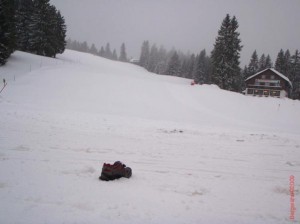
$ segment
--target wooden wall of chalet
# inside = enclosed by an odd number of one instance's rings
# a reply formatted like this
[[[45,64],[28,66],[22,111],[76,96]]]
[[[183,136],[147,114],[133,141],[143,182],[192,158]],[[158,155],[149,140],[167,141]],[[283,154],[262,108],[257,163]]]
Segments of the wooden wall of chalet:
[[[271,70],[266,70],[260,74],[246,81],[246,84],[249,88],[249,85],[255,85],[255,80],[258,79],[264,79],[271,80],[272,75],[274,76],[274,80],[280,80],[280,87],[272,87],[278,89],[282,89],[286,91],[288,94],[289,90],[289,85],[287,81],[281,77]],[[271,88],[266,86],[264,86],[259,87],[263,89],[266,88]]]

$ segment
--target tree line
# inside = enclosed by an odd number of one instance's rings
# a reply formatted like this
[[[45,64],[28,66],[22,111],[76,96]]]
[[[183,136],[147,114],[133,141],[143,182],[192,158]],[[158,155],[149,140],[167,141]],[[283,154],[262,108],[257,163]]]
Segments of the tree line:
[[[211,69],[211,61],[210,57],[206,55],[206,52],[204,48],[198,55],[188,53],[184,53],[173,48],[169,51],[165,49],[162,45],[158,48],[156,44],[150,44],[149,41],[144,41],[141,48],[141,52],[139,60],[139,65],[151,72],[159,74],[174,76],[182,77],[186,78],[193,79],[198,83],[202,84],[207,83],[211,83],[210,76],[209,76]]]
[[[154,73],[181,77],[193,79],[195,83],[204,84],[215,84],[223,89],[237,92],[241,92],[245,88],[244,84],[244,80],[254,74],[265,69],[274,67],[270,55],[263,54],[259,57],[256,50],[252,54],[249,64],[242,69],[240,67],[240,53],[242,49],[240,34],[237,30],[239,26],[236,17],[227,14],[222,23],[215,41],[213,50],[209,56],[204,48],[199,54],[185,54],[174,49],[170,51],[166,51],[162,45],[159,49],[154,43],[150,48],[149,40],[142,43],[139,65]],[[280,49],[275,64],[275,69],[289,78],[293,85],[291,97],[295,99],[300,99],[300,54],[297,49],[292,56],[289,50],[284,51]]]
[[[112,52],[110,45],[110,43],[107,43],[105,47],[101,46],[100,50],[98,50],[94,43],[90,46],[89,45],[86,41],[82,42],[77,41],[70,38],[68,38],[66,48],[69,49],[87,53],[90,53],[99,56],[109,59],[118,61],[127,62],[128,62],[125,43],[122,43],[120,50],[119,57],[116,50],[115,48]]]
[[[57,53],[61,53],[64,51],[66,43],[65,39],[66,35],[66,25],[63,17],[55,7],[49,3],[49,0],[0,0],[0,65],[4,65],[7,59],[14,50],[19,50],[39,55],[51,57],[55,57]]]
[[[140,60],[139,62],[141,66],[154,73],[189,78],[193,79],[195,83],[202,84],[216,84],[222,89],[234,91],[241,91],[243,80],[241,75],[240,62],[240,52],[242,48],[239,36],[240,35],[237,31],[238,27],[238,23],[236,17],[231,18],[228,13],[223,21],[214,45],[214,47],[210,55],[207,54],[205,49],[201,50],[198,54],[185,54],[174,49],[170,51],[166,51],[164,47],[157,48],[156,44],[154,44],[150,47],[149,41],[144,41],[141,48]]]

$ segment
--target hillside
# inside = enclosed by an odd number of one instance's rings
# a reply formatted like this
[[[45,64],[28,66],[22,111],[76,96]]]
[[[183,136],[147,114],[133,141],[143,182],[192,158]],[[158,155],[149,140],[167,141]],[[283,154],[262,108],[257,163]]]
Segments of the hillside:
[[[0,96],[0,201],[0,223],[194,223],[289,223],[290,208],[289,177],[294,174],[297,188],[300,175],[300,102],[287,99],[263,98],[245,96],[240,94],[221,90],[217,86],[203,85],[191,86],[188,79],[156,75],[135,65],[112,61],[91,55],[68,50],[56,59],[42,57],[16,51],[5,66],[0,68],[0,79],[6,78],[8,84]],[[109,182],[99,182],[98,177],[103,163],[120,160],[133,168],[133,178]],[[300,191],[295,191],[297,198]]]

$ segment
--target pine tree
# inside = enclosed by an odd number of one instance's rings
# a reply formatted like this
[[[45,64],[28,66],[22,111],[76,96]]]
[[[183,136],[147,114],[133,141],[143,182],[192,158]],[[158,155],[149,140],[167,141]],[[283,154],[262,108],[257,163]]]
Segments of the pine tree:
[[[141,66],[147,69],[148,68],[149,58],[150,52],[149,45],[149,41],[144,41],[142,45],[140,59],[139,61],[140,65]]]
[[[64,18],[61,14],[60,11],[57,11],[56,18],[56,27],[55,31],[56,37],[55,36],[56,46],[56,52],[54,53],[60,53],[60,54],[64,52],[66,45],[66,39],[65,41],[66,35],[66,27]]]
[[[256,50],[255,50],[252,55],[248,66],[247,68],[247,72],[248,76],[251,76],[259,71],[259,65],[258,56]]]
[[[45,41],[43,44],[44,52],[42,55],[50,57],[55,57],[56,54],[59,48],[57,38],[57,33],[59,32],[57,24],[57,12],[56,8],[52,5],[49,4],[48,8],[46,10],[47,15],[46,15],[48,22],[47,29],[45,29],[45,34],[46,36]]]
[[[195,67],[194,81],[197,83],[202,84],[207,84],[209,81],[208,75],[209,77],[208,59],[206,55],[206,53],[205,49],[203,50],[202,50],[197,58],[197,59]]]
[[[239,36],[240,35],[237,31],[238,27],[238,23],[235,16],[231,19],[228,13],[223,21],[217,37],[214,46],[211,56],[213,68],[212,78],[212,82],[218,85],[220,88],[228,90],[239,91],[241,86],[241,70],[239,66],[240,52],[242,48],[241,43]]]
[[[17,14],[17,24],[18,38],[17,42],[20,49],[29,52],[44,56],[55,57],[57,53],[61,53],[65,50],[66,40],[65,42],[66,32],[66,28],[64,20],[59,11],[56,10],[55,6],[51,5],[48,0],[42,0],[36,1],[24,0],[22,1],[18,1]]]
[[[284,73],[285,67],[284,69],[285,65],[285,62],[284,51],[281,49],[277,56],[277,58],[275,64],[275,69],[281,73]]]
[[[275,65],[275,69],[286,76],[290,79],[291,73],[291,56],[289,50],[286,50],[285,52],[281,49],[277,56],[276,62]]]
[[[108,43],[107,42],[105,49],[105,58],[110,59],[112,59],[112,53],[110,48],[110,44]]]
[[[16,3],[16,12],[15,10],[16,17],[15,15],[16,21],[16,48],[19,50],[27,52],[29,49],[30,37],[31,29],[30,24],[31,26],[31,21],[32,15],[34,11],[33,4],[32,0],[21,0],[23,1],[18,0],[20,1],[15,1]]]
[[[14,9],[14,1],[0,0],[0,65],[4,65],[5,64],[7,59],[15,49],[15,30]]]
[[[196,63],[195,62],[196,58],[195,60],[195,54],[192,54],[189,59],[188,62],[188,72],[186,78],[192,79],[194,76],[194,68]]]
[[[175,76],[180,76],[180,64],[179,57],[176,51],[175,51],[173,55],[170,59],[166,73],[166,75]]]
[[[258,71],[261,71],[265,69],[266,67],[266,59],[265,54],[262,54],[260,58],[259,57],[258,66]]]
[[[284,55],[284,64],[283,71],[284,69],[283,74],[285,74],[290,80],[291,78],[291,56],[289,50],[287,49]]]
[[[99,51],[98,55],[102,57],[105,57],[105,51],[103,46],[102,45]]]
[[[265,65],[265,69],[268,68],[272,68],[273,66],[273,65],[270,55],[267,55]]]
[[[126,62],[128,61],[127,56],[126,50],[125,43],[122,43],[120,51],[120,54],[119,61]]]
[[[89,50],[89,46],[87,42],[85,41],[81,43],[79,49],[80,47],[80,51],[83,52],[88,52]]]
[[[187,78],[188,77],[189,69],[189,58],[187,57],[185,57],[182,62],[181,67],[181,77]]]
[[[117,49],[114,49],[112,54],[112,58],[110,59],[117,61],[118,60],[118,56],[116,50]]]
[[[43,45],[49,44],[47,40],[48,19],[47,16],[48,15],[47,11],[50,6],[49,1],[50,0],[42,0],[40,1],[33,1],[33,5],[34,9],[32,14],[31,15],[29,27],[30,27],[29,36],[29,40],[28,51],[35,54],[41,55],[45,55],[45,46]]]
[[[290,81],[291,81],[293,85],[292,94],[292,98],[295,99],[299,99],[300,101],[300,52],[297,50],[296,50],[294,55],[291,58],[291,72]]]
[[[156,70],[152,71],[158,74],[164,74],[167,68],[167,53],[166,49],[162,46],[161,45],[158,51],[157,58],[157,64],[155,69]]]
[[[158,48],[157,50],[156,44],[153,44],[150,51],[149,56],[147,68],[147,70],[151,72],[155,72],[158,64]]]
[[[98,51],[94,43],[91,45],[91,47],[89,51],[90,53],[96,55]]]
[[[245,65],[244,68],[241,73],[242,78],[240,78],[244,81],[241,83],[241,89],[244,90],[246,86],[245,87],[245,83],[244,80],[248,78],[246,77],[249,77],[248,67]]]

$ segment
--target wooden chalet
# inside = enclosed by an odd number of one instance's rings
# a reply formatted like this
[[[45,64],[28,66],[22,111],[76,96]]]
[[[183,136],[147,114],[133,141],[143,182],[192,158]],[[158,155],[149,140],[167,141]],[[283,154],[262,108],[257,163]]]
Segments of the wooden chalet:
[[[245,95],[259,96],[263,96],[268,97],[268,96],[281,98],[286,97],[290,97],[291,90],[292,88],[292,84],[290,80],[285,76],[274,69],[272,68],[268,68],[253,75],[249,77],[245,80],[246,87],[245,92],[244,90]]]

